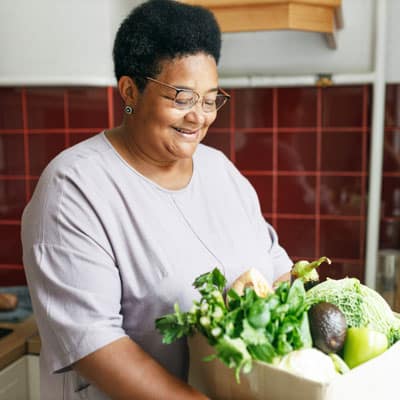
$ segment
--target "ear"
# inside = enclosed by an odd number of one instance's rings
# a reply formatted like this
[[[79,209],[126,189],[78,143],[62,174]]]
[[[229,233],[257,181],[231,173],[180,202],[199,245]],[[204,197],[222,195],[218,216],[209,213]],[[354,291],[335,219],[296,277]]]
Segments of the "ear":
[[[135,106],[136,104],[139,92],[137,87],[133,79],[127,76],[123,76],[119,79],[118,83],[118,87],[121,98],[122,98],[125,105]]]

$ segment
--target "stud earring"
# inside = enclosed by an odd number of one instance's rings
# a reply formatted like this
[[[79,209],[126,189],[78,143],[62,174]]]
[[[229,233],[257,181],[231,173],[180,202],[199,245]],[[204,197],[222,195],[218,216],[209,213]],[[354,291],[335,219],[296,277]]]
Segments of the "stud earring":
[[[130,115],[134,113],[134,111],[133,107],[132,107],[129,105],[125,105],[124,110],[125,114]]]

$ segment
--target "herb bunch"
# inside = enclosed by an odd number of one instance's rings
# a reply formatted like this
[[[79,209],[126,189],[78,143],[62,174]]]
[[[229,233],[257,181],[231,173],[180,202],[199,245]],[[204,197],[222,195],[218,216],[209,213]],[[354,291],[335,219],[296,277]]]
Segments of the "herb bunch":
[[[215,269],[196,278],[193,285],[200,293],[200,300],[194,301],[191,310],[187,312],[182,312],[176,303],[174,307],[175,312],[161,317],[156,320],[156,327],[163,336],[163,343],[169,344],[182,337],[192,335],[197,332],[203,335],[215,350],[215,354],[210,356],[205,360],[219,359],[230,368],[235,368],[236,381],[240,382],[240,372],[249,373],[252,367],[252,361],[256,360],[269,363],[276,363],[283,356],[294,350],[313,346],[312,342],[307,315],[308,306],[303,282],[299,278],[292,282],[282,282],[276,288],[274,293],[270,293],[267,297],[260,298],[252,288],[247,288],[241,297],[231,288],[224,299],[224,291],[226,284],[226,279],[219,269]]]

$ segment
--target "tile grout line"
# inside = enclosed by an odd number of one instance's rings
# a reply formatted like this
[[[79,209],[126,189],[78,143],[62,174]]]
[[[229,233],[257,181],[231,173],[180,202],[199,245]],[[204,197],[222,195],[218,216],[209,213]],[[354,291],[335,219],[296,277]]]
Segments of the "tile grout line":
[[[277,88],[273,88],[272,91],[272,155],[272,225],[278,230],[277,208],[278,194],[278,136],[278,97],[279,93]]]
[[[321,177],[322,145],[322,88],[317,88],[317,99],[316,122],[317,126],[316,135],[316,169],[315,192],[315,258],[320,258],[320,251],[321,241],[320,237],[321,231],[320,211],[321,192]]]
[[[69,121],[69,96],[68,89],[66,89],[65,88],[63,98],[64,96],[64,112],[65,136],[65,146],[67,149],[70,145],[70,140]]]
[[[362,221],[363,217],[360,216],[344,215],[319,214],[319,220],[342,221]],[[278,213],[277,216],[281,219],[311,220],[315,220],[315,214],[300,214],[282,213]],[[264,216],[272,217],[272,213],[263,213]]]
[[[0,225],[21,225],[21,220],[19,219],[1,219],[0,221]]]
[[[115,121],[114,120],[114,103],[113,92],[113,88],[112,86],[108,86],[107,89],[107,95],[108,115],[108,124],[109,129],[113,128],[114,126]]]
[[[26,95],[26,88],[22,88],[21,95],[22,114],[23,130],[23,135],[24,157],[24,163],[25,191],[25,200],[27,204],[30,199],[31,194],[30,185],[30,166],[29,147],[28,124],[27,98]]]
[[[299,170],[295,171],[291,170],[278,170],[277,173],[278,176],[317,176],[318,173],[320,176],[346,177],[363,177],[367,176],[367,172],[349,171],[320,171],[320,172],[313,170],[314,171],[308,170]],[[244,175],[263,176],[272,176],[273,172],[270,170],[240,170]],[[397,177],[400,176],[400,172],[394,172],[393,176]]]
[[[369,89],[367,85],[365,85],[363,91],[363,111],[362,125],[363,129],[362,142],[362,172],[367,172],[367,142],[368,128],[367,124],[368,120],[368,111]],[[360,224],[360,260],[364,262],[365,255],[366,215],[366,184],[367,174],[361,180],[361,199],[360,215],[363,219]]]
[[[229,121],[230,129],[229,127],[230,141],[230,156],[231,160],[235,165],[236,163],[235,144],[235,114],[236,106],[235,108],[236,95],[236,91],[232,90],[230,94],[231,94],[230,108]]]

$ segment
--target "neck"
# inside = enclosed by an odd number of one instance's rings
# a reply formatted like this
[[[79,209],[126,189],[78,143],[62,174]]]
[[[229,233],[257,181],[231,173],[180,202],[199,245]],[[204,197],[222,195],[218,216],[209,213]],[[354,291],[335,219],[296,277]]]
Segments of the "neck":
[[[190,181],[193,171],[193,161],[191,158],[174,160],[164,160],[156,159],[143,150],[134,139],[134,135],[130,134],[122,125],[106,132],[107,137],[115,149],[124,159],[129,164],[142,175],[158,184],[166,189],[177,190],[184,188]]]

